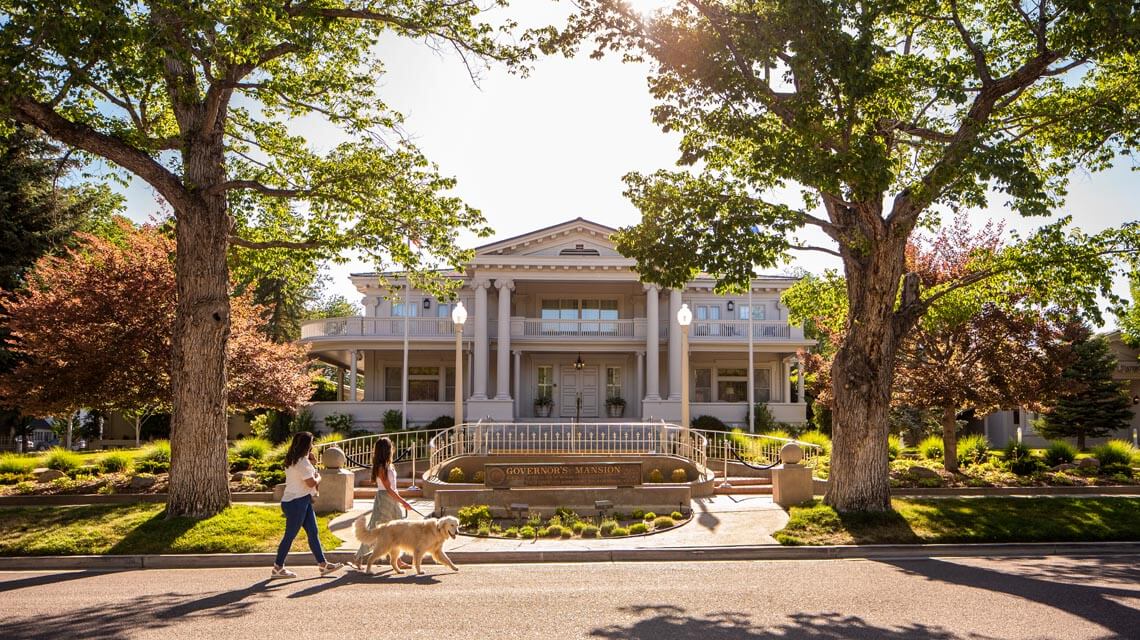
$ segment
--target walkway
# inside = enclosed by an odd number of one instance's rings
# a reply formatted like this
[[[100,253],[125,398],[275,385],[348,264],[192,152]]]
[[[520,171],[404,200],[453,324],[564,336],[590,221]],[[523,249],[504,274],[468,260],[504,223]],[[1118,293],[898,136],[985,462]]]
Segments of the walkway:
[[[777,544],[772,535],[787,523],[787,513],[773,503],[770,496],[756,495],[719,495],[694,500],[691,505],[695,518],[683,525],[662,533],[624,538],[573,539],[567,540],[525,540],[463,536],[444,545],[446,551],[485,552],[518,550],[537,551],[554,550],[633,549],[724,546]],[[356,518],[369,512],[372,500],[356,500],[352,511],[342,515],[330,522],[330,530],[346,542],[337,550],[354,550],[359,546],[352,526]],[[430,514],[434,506],[431,500],[409,500],[418,514]],[[415,518],[422,517],[414,512],[409,515]]]

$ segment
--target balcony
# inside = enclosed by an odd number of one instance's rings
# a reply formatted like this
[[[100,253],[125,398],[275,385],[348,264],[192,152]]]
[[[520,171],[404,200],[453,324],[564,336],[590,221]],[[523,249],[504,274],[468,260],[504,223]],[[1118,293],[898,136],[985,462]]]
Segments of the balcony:
[[[512,317],[511,338],[531,339],[579,337],[602,339],[644,339],[646,332],[646,322],[645,318],[631,319],[603,320],[540,319]]]
[[[749,320],[695,320],[690,327],[690,339],[697,341],[711,341],[724,340],[728,341],[747,340]],[[802,328],[793,326],[781,321],[763,321],[753,320],[752,325],[753,340],[761,341],[784,340],[795,339],[800,341],[804,338]]]
[[[308,321],[302,325],[301,339],[345,337],[378,337],[403,338],[405,329],[405,317],[342,317]],[[407,319],[408,336],[415,338],[454,338],[454,325],[450,318],[424,317],[412,317]],[[468,339],[474,323],[469,318],[465,329]]]

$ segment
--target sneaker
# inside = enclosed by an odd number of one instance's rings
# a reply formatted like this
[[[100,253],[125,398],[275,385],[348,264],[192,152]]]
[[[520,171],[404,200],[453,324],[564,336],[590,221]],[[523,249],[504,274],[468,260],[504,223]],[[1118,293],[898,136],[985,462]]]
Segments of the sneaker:
[[[320,575],[323,576],[341,569],[345,567],[343,563],[327,563],[324,565],[319,567]]]
[[[289,578],[293,578],[297,577],[297,574],[285,568],[273,568],[270,578],[272,579]]]

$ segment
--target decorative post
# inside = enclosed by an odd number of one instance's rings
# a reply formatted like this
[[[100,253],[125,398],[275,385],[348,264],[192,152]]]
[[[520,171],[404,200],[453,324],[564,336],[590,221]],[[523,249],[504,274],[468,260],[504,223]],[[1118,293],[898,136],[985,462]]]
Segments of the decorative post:
[[[463,370],[462,339],[463,327],[467,318],[467,312],[461,300],[456,305],[451,314],[455,330],[455,368],[454,413],[454,424],[459,425],[463,423],[463,379],[462,374]]]
[[[681,388],[680,392],[681,400],[681,424],[683,431],[684,441],[688,442],[690,425],[689,388],[688,379],[689,375],[688,338],[689,329],[693,316],[687,305],[683,303],[676,316],[681,329],[681,370],[680,375]]]

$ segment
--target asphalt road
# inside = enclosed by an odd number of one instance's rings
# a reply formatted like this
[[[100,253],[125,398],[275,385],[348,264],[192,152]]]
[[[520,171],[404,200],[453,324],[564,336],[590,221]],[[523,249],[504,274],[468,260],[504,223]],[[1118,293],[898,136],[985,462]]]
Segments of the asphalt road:
[[[1140,638],[1140,559],[1129,557],[1013,559],[970,559],[506,565],[471,565],[454,574],[438,566],[426,566],[427,576],[358,575],[317,578],[311,567],[294,567],[302,576],[297,580],[268,582],[265,569],[155,570],[111,573],[79,572],[0,573],[0,638],[11,640],[30,638],[188,638],[218,640],[233,638],[375,638],[522,639],[565,640],[571,638],[698,638],[702,640],[790,638],[911,640],[965,638]]]

